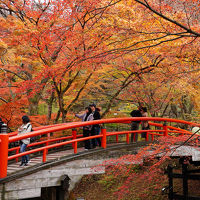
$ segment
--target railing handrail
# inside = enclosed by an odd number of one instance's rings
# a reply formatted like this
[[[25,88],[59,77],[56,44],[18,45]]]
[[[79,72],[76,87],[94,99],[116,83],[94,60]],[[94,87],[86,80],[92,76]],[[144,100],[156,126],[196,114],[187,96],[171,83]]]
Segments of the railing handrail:
[[[31,129],[35,130],[33,131],[40,130],[53,127],[61,125],[59,124],[53,124],[51,125],[42,126],[38,127],[34,127]],[[17,135],[18,133],[18,131],[15,131],[13,132],[8,133],[10,138],[11,137],[12,137]],[[67,123],[61,123],[64,124],[69,124]]]
[[[62,142],[54,144],[47,145],[43,147],[41,147],[34,149],[29,150],[25,152],[17,154],[18,155],[12,155],[8,157],[8,160],[10,160],[21,157],[21,156],[26,155],[33,153],[34,153],[45,150],[45,149],[49,149],[66,145],[67,144],[71,144],[84,141],[84,140],[88,140],[97,138],[101,138],[104,136],[100,135],[96,135],[94,136],[84,137],[82,138],[74,139],[67,141]],[[111,136],[118,135],[122,134],[139,133],[147,132],[147,130],[136,130],[132,131],[131,130],[127,131],[123,131],[107,132],[106,136]],[[148,130],[149,133],[155,135],[163,136],[163,134],[152,133],[155,132],[164,132],[164,130]],[[184,132],[178,131],[176,132],[178,133],[182,133]],[[59,140],[62,140],[62,138],[59,138]],[[47,141],[43,142],[46,143]],[[192,134],[191,132],[190,134]]]
[[[200,126],[200,124],[195,123],[182,120],[172,119],[168,118],[150,117],[128,117],[126,118],[115,118],[96,120],[92,121],[80,122],[73,122],[61,124],[55,126],[49,127],[39,130],[38,130],[28,133],[11,137],[9,137],[9,142],[13,142],[18,141],[23,139],[41,135],[48,133],[65,130],[68,129],[76,128],[91,125],[101,124],[114,123],[121,123],[129,121],[129,122],[134,121],[154,121],[173,122],[186,124],[192,126]]]
[[[55,142],[62,140],[71,139],[74,137],[72,136],[64,136],[66,137],[61,137],[57,138],[49,139],[42,141],[31,143],[27,146],[30,147],[35,146],[48,143]],[[131,133],[139,133],[146,132],[146,130],[139,130],[133,131],[127,130],[129,131],[119,131],[111,132],[107,132],[107,136],[116,135],[117,132],[118,135],[128,133],[126,132]],[[169,129],[169,132],[178,133],[192,134],[191,132],[183,130],[171,131]],[[14,151],[18,149],[20,149],[20,147],[19,146],[11,148],[8,150],[9,152]],[[164,130],[148,130],[148,132],[164,132]],[[77,138],[81,137],[84,135],[80,134],[76,136],[78,137]],[[160,134],[153,134],[156,135],[162,135]]]

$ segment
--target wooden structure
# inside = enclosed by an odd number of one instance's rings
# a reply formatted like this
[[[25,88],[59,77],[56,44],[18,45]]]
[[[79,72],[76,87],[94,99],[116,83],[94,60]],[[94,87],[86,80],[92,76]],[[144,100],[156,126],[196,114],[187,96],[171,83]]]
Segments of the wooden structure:
[[[200,182],[200,169],[188,170],[188,163],[189,161],[191,165],[192,164],[196,166],[200,166],[200,162],[198,161],[194,161],[188,160],[188,157],[183,157],[179,159],[182,166],[182,173],[173,173],[173,167],[169,165],[167,170],[168,174],[169,184],[169,191],[168,196],[169,200],[200,200],[200,195],[199,197],[195,196],[189,196],[188,181],[189,180],[199,180]],[[182,179],[182,194],[180,194],[181,192],[179,194],[174,192],[174,182],[173,184],[174,179]]]

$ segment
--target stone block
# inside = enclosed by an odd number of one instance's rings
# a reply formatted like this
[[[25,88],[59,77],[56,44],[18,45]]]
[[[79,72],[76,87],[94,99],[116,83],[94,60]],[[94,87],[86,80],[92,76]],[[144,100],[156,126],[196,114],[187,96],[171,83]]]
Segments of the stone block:
[[[6,192],[5,199],[6,200],[14,200],[32,198],[36,197],[40,197],[41,195],[41,189],[39,188],[35,188],[33,189],[24,190],[14,191]]]

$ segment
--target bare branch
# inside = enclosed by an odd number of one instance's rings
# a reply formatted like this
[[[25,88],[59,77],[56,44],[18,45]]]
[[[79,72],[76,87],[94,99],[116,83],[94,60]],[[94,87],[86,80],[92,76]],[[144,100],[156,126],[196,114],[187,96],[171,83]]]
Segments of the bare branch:
[[[161,13],[160,13],[151,7],[147,2],[148,1],[144,1],[146,2],[146,4],[143,2],[139,0],[135,0],[135,1],[144,6],[151,11],[162,18],[176,25],[185,30],[189,33],[193,34],[193,37],[200,37],[200,33],[196,32],[189,28],[188,28],[182,24],[174,20],[173,20],[166,16]]]
[[[0,96],[0,100],[6,103],[8,103],[8,101],[1,97]]]

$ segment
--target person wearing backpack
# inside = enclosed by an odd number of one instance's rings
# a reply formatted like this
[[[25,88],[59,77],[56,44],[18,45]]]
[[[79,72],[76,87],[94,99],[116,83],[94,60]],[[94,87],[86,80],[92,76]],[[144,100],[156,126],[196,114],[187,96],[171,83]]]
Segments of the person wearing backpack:
[[[131,124],[131,130],[138,130],[139,129],[139,125],[141,121],[132,121]],[[142,115],[139,109],[138,110],[134,110],[129,114],[133,117],[142,117]],[[131,136],[131,142],[133,142],[134,137],[136,142],[137,142],[138,138],[138,133],[132,133]]]
[[[24,115],[22,118],[22,123],[23,123],[19,129],[18,127],[18,135],[19,135],[31,132],[32,128],[32,126],[30,122],[30,120],[28,116]],[[20,142],[20,153],[25,152],[26,150],[27,145],[30,144],[30,138],[24,138],[26,139],[22,139]],[[29,161],[29,156],[27,155],[23,156],[22,157],[22,158],[20,166],[27,166]]]

